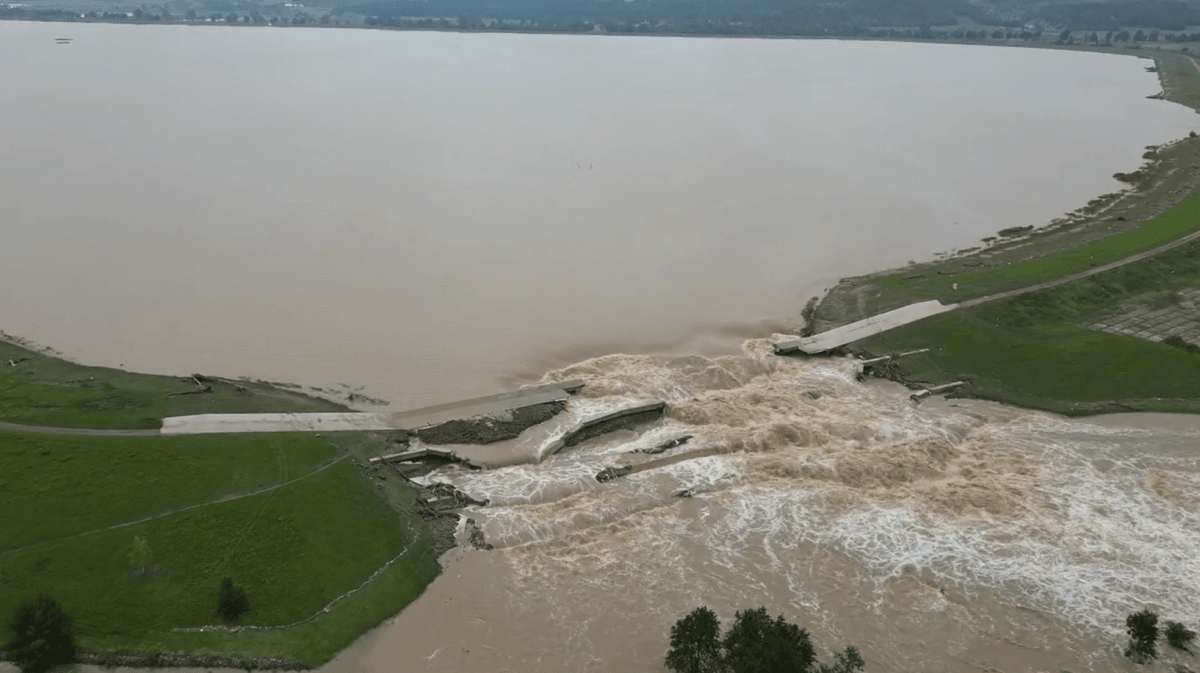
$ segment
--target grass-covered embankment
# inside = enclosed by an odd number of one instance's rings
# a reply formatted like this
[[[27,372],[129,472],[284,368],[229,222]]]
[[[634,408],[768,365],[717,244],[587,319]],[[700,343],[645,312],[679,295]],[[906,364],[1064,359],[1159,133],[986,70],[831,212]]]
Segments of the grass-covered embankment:
[[[91,437],[46,435],[18,432],[0,432],[3,452],[0,456],[0,501],[20,516],[6,517],[3,537],[5,550],[82,533],[186,507],[250,493],[300,477],[340,457],[342,451],[325,439],[293,433],[284,434],[158,437]]]
[[[302,412],[346,411],[347,407],[260,382],[206,378],[203,383],[209,390],[199,394],[201,388],[187,378],[134,373],[108,368],[79,365],[0,339],[0,421],[28,425],[85,428],[159,428],[163,417],[209,413]]]
[[[1196,194],[1165,214],[1137,228],[1061,253],[1016,264],[979,271],[923,276],[919,279],[908,276],[892,276],[881,280],[881,301],[899,306],[930,299],[938,299],[945,303],[953,303],[1033,285],[1101,266],[1163,245],[1200,228],[1200,194]]]
[[[971,254],[952,257],[867,276],[844,279],[822,299],[815,317],[818,332],[912,303],[934,299],[946,304],[960,303],[988,295],[1015,290],[1084,271],[1158,248],[1200,230],[1200,149],[1200,138],[1184,140],[1155,154],[1162,155],[1143,169],[1142,185],[1127,192],[1102,198],[1043,229],[1028,231]]]
[[[1130,301],[1168,301],[1172,290],[1200,287],[1200,243],[1190,242],[1125,265],[1051,287],[975,305],[972,300],[1041,285],[1165,247],[1200,230],[1200,138],[1191,137],[1146,152],[1147,164],[1126,179],[1131,186],[1121,192],[1105,195],[1041,228],[1026,227],[1002,232],[982,248],[901,269],[843,280],[820,301],[813,325],[819,332],[911,303],[932,299],[969,305],[856,343],[854,347],[878,354],[930,347],[930,352],[902,360],[903,374],[910,381],[941,383],[966,379],[962,393],[1070,415],[1136,410],[1145,411],[1200,412],[1200,356],[1161,343],[1098,332],[1082,326]],[[1200,69],[1188,55],[1162,52],[1136,54],[1154,58],[1166,99],[1200,110]],[[1088,51],[1118,51],[1089,46]]]
[[[187,653],[193,663],[211,663],[214,656],[241,663],[279,659],[309,666],[317,666],[415,599],[438,572],[427,529],[417,515],[413,492],[395,480],[369,479],[359,466],[382,445],[369,435],[300,433],[126,437],[47,434],[0,429],[0,617],[6,622],[19,602],[44,591],[59,600],[76,622],[83,655]],[[0,406],[7,420],[75,427],[157,426],[160,415],[245,410],[237,405],[258,404],[257,411],[336,406],[263,385],[241,393],[229,382],[229,392],[165,397],[189,387],[178,379],[83,367],[3,343]],[[226,576],[245,589],[252,609],[233,626],[291,627],[265,630],[193,629],[222,624],[216,614],[218,585]],[[136,538],[144,539],[149,551],[143,565],[130,555]],[[96,401],[122,399],[128,404],[107,410]],[[66,384],[82,375],[92,386]]]
[[[855,344],[875,354],[929,347],[931,352],[903,359],[902,363],[908,380],[938,383],[964,379],[970,383],[962,391],[970,395],[1071,415],[1119,411],[1200,412],[1200,356],[1165,344],[1089,330],[1080,325],[1110,312],[1121,303],[1141,297],[1163,297],[1180,288],[1200,287],[1200,243],[1194,242],[1153,257],[1066,284],[935,316]]]

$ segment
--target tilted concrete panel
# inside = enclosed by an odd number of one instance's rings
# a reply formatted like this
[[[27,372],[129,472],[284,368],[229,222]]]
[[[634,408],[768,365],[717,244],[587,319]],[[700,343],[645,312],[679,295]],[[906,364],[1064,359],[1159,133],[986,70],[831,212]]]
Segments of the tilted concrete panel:
[[[776,354],[782,354],[799,351],[809,354],[817,354],[935,315],[958,308],[957,304],[944,305],[935,299],[899,308],[821,333],[813,336],[783,340],[775,343],[774,347]]]

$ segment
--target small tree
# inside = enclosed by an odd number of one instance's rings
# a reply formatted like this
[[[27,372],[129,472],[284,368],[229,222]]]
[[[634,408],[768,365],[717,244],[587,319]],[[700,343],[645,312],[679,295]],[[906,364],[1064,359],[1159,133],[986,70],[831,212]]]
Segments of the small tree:
[[[150,551],[149,546],[146,540],[140,536],[135,536],[130,548],[128,556],[129,560],[131,566],[137,568],[140,575],[145,575],[145,563]]]
[[[43,673],[55,666],[71,663],[74,659],[76,650],[73,623],[56,600],[45,594],[40,594],[36,599],[23,601],[18,607],[10,623],[13,636],[5,645],[9,658],[25,673]]]
[[[700,607],[674,624],[671,630],[670,648],[666,656],[665,666],[677,673],[717,673],[721,670],[720,631],[719,621],[714,612],[706,607]]]
[[[848,646],[843,652],[835,653],[834,658],[834,662],[832,666],[822,664],[819,667],[819,673],[856,673],[864,670],[865,666],[865,661],[861,656],[857,648],[853,646]]]
[[[243,589],[234,585],[231,578],[223,578],[219,590],[217,615],[225,621],[233,621],[249,611],[249,601]]]
[[[801,311],[801,316],[805,323],[800,336],[812,336],[815,332],[815,324],[816,312],[819,302],[818,297],[811,297]]]
[[[1126,620],[1127,631],[1129,635],[1129,641],[1124,653],[1128,657],[1140,662],[1153,660],[1157,657],[1156,642],[1158,635],[1158,616],[1147,608],[1129,615]]]
[[[725,636],[723,643],[726,653],[726,662],[731,673],[808,673],[816,656],[807,631],[778,617],[773,620],[767,615],[765,607],[753,610],[739,611],[736,615],[734,624]]]
[[[1169,620],[1165,622],[1165,634],[1168,644],[1174,648],[1189,651],[1189,645],[1194,641],[1197,636],[1196,632],[1189,629],[1179,622]]]

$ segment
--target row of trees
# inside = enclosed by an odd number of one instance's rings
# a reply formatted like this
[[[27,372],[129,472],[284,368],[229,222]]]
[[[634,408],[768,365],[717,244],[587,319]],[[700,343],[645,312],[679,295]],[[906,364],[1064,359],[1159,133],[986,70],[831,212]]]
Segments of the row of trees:
[[[1091,44],[1122,42],[1138,43],[1143,42],[1164,42],[1179,43],[1200,41],[1200,33],[1165,33],[1160,35],[1159,31],[1153,30],[1148,33],[1138,30],[1131,35],[1128,31],[1106,32],[1102,40],[1099,32],[1095,31],[1083,34],[1079,39],[1080,43]],[[1076,40],[1071,30],[1063,30],[1056,41],[1056,44],[1075,44]]]
[[[1161,34],[1156,30],[1152,30],[1147,34],[1141,29],[1132,34],[1124,30],[1118,31],[1108,31],[1103,38],[1103,43],[1110,44],[1114,42],[1158,42]],[[1058,44],[1074,44],[1074,38],[1071,30],[1063,30],[1056,42]],[[1083,35],[1081,39],[1083,43],[1097,44],[1101,41],[1099,32],[1093,31]],[[1168,34],[1163,38],[1168,41],[1173,41],[1175,37]]]
[[[772,619],[763,608],[738,612],[732,627],[722,636],[720,623],[714,612],[706,607],[700,607],[674,624],[670,634],[670,645],[665,662],[667,667],[676,673],[853,673],[864,670],[865,663],[857,649],[851,646],[836,654],[832,664],[818,664],[808,631],[779,617]],[[1159,616],[1148,608],[1126,617],[1126,628],[1129,638],[1124,655],[1142,664],[1152,661],[1158,657],[1157,645],[1160,635]],[[1198,635],[1181,623],[1167,620],[1162,633],[1169,646],[1187,652]]]
[[[190,8],[183,16],[171,14],[164,6],[158,14],[136,8],[131,12],[99,12],[93,11],[79,13],[62,10],[51,10],[31,9],[0,4],[0,18],[7,19],[55,20],[78,21],[97,21],[115,23],[178,23],[182,22],[193,23],[197,22],[254,25],[330,25],[334,22],[331,16],[325,15],[320,17],[302,12],[289,17],[265,17],[257,12],[251,12],[240,15],[234,12],[226,14],[219,13],[201,14]]]
[[[934,30],[928,27],[913,29],[897,29],[893,28],[874,30],[869,34],[874,37],[898,38],[938,39],[993,40],[1022,40],[1026,41],[1040,39],[1042,30],[1029,30],[995,29],[990,32],[983,30],[974,31],[964,30],[947,31],[943,30]]]
[[[713,611],[701,606],[677,622],[671,629],[670,648],[666,656],[666,666],[676,673],[853,673],[863,670],[865,663],[856,648],[851,646],[836,654],[832,665],[817,664],[813,645],[807,630],[788,622],[781,616],[771,619],[764,607],[737,612],[733,626],[722,638],[719,620]]]
[[[23,601],[17,608],[9,623],[12,636],[3,646],[4,653],[24,673],[44,673],[55,667],[73,663],[77,652],[76,631],[73,619],[68,615],[58,601],[46,594],[40,594],[34,599]],[[251,609],[245,591],[233,584],[231,578],[224,578],[219,588],[217,614],[223,620],[234,621]],[[143,563],[145,557],[135,549],[131,554],[131,563],[135,556],[140,556]]]

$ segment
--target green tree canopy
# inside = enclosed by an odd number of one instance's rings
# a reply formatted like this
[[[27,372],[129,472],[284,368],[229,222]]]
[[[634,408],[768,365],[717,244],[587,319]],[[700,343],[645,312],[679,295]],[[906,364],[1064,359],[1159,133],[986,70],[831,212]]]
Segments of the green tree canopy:
[[[861,656],[857,648],[849,645],[843,652],[835,653],[834,658],[834,663],[831,665],[820,665],[819,670],[820,673],[855,673],[861,671],[865,668],[865,661]]]
[[[76,650],[73,622],[56,600],[45,594],[41,594],[35,599],[23,601],[17,608],[10,622],[12,637],[5,645],[9,658],[25,673],[43,673],[55,666],[71,663],[74,659]]]
[[[728,669],[733,673],[805,673],[811,670],[815,657],[815,653],[807,631],[778,617],[773,620],[768,616],[765,607],[752,610],[739,611],[732,626],[723,641]]]
[[[248,599],[243,589],[234,585],[231,578],[226,577],[222,581],[219,588],[217,613],[220,618],[227,621],[234,621],[250,610]]]
[[[1189,629],[1181,623],[1169,620],[1165,622],[1165,635],[1168,643],[1171,647],[1188,651],[1191,643],[1195,640],[1197,633]]]
[[[719,620],[713,611],[702,606],[675,623],[671,630],[670,647],[666,656],[665,666],[676,673],[859,673],[865,668],[865,662],[856,647],[851,646],[835,654],[833,664],[815,666],[815,649],[806,630],[779,617],[772,619],[763,608],[738,612],[733,627],[721,638]]]
[[[677,673],[718,673],[721,669],[720,623],[713,611],[706,607],[700,607],[673,625],[671,631],[670,648],[666,657],[666,666]]]
[[[1157,658],[1156,642],[1158,635],[1158,615],[1147,608],[1139,612],[1131,614],[1126,618],[1126,625],[1129,636],[1129,641],[1125,651],[1126,656],[1139,661],[1149,661]]]

